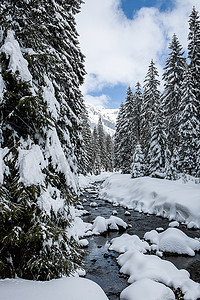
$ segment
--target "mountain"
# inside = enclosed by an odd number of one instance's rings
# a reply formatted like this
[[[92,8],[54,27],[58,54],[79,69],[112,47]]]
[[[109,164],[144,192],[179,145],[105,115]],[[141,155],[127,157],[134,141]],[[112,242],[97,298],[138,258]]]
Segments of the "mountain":
[[[87,110],[88,112],[91,129],[94,129],[95,126],[97,126],[99,118],[101,117],[103,125],[105,132],[111,134],[109,135],[113,136],[115,132],[115,128],[116,120],[119,110],[120,109],[109,109],[105,108],[102,106],[95,106],[91,104],[87,103],[86,104]]]

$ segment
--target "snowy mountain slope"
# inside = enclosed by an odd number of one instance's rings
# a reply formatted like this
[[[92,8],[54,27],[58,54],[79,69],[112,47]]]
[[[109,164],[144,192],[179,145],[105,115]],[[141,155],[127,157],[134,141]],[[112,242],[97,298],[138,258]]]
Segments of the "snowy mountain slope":
[[[109,135],[113,136],[115,132],[115,128],[116,120],[119,110],[120,109],[107,109],[102,106],[95,106],[91,104],[87,103],[86,104],[86,105],[89,117],[90,125],[92,129],[98,124],[99,117],[101,117],[103,125],[105,132],[111,134]]]

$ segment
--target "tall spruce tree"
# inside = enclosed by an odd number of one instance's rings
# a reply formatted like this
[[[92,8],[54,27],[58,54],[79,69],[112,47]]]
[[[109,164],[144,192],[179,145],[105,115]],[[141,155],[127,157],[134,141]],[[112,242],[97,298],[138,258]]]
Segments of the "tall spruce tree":
[[[106,138],[106,147],[107,163],[106,170],[110,172],[113,172],[114,166],[114,146],[112,138],[109,133],[108,135],[107,133]]]
[[[143,99],[143,95],[141,90],[141,86],[139,82],[138,81],[135,87],[134,100],[134,104],[133,121],[133,133],[135,137],[135,139],[134,137],[135,143],[140,143],[141,127],[141,112]]]
[[[79,171],[80,173],[85,175],[90,173],[91,174],[93,170],[93,152],[92,135],[89,123],[88,114],[87,110],[85,108],[82,113],[82,130],[81,130],[83,141],[82,150],[80,156],[79,154],[79,159],[78,163]]]
[[[99,175],[101,172],[101,163],[100,150],[98,134],[97,129],[98,128],[94,127],[92,138],[93,148],[93,172],[95,175]]]
[[[135,151],[133,155],[131,167],[131,177],[134,178],[141,177],[145,176],[146,171],[146,167],[145,162],[144,155],[141,148],[140,144],[137,144],[136,148],[135,146]]]
[[[195,95],[199,103],[200,103],[200,21],[199,12],[196,11],[195,7],[193,7],[189,20],[189,29],[188,42],[189,40],[188,47],[188,57],[190,61],[189,67],[190,65],[192,75],[192,79],[194,83],[195,89]]]
[[[81,145],[80,123],[79,118],[83,108],[83,104],[79,87],[82,82],[85,73],[83,65],[83,56],[80,51],[74,15],[80,10],[81,0],[69,1],[47,1],[3,0],[0,4],[1,32],[0,41],[0,129],[0,164],[2,168],[2,173],[0,177],[0,222],[1,226],[0,243],[0,271],[1,277],[12,277],[17,276],[30,279],[45,280],[70,274],[76,267],[80,265],[81,253],[76,240],[70,232],[69,227],[72,221],[71,210],[75,203],[77,160]]]
[[[152,59],[147,73],[144,81],[144,85],[143,100],[141,114],[142,119],[141,124],[141,144],[146,161],[148,159],[149,145],[150,147],[151,138],[151,134],[153,127],[153,123],[156,117],[156,103],[158,103],[160,97],[160,93],[158,89],[160,82],[158,79],[158,71]],[[148,160],[146,163],[148,164]]]
[[[195,85],[191,71],[191,68],[187,67],[186,69],[182,86],[182,94],[180,106],[179,134],[180,138],[179,147],[179,161],[178,163],[180,167],[180,171],[187,174],[195,176],[195,175],[199,174],[198,161],[199,139],[200,124],[198,116],[198,110],[199,104],[196,98]]]
[[[155,102],[155,107],[156,113],[155,118],[153,121],[152,127],[151,138],[148,155],[149,166],[148,167],[148,173],[153,177],[165,177],[164,173],[165,171],[165,164],[166,138],[164,126],[164,113],[162,109],[163,107],[161,104],[160,98],[158,98],[156,104]]]
[[[106,142],[106,137],[104,131],[102,122],[101,118],[99,118],[98,125],[97,124],[97,129],[99,145],[100,152],[101,168],[103,170],[107,170],[107,159]]]
[[[125,119],[125,115],[124,105],[125,104],[121,103],[119,111],[117,118],[116,125],[116,130],[114,136],[114,167],[116,171],[117,171],[121,170],[123,157],[122,143],[124,132],[123,133],[124,126],[123,126]]]
[[[178,152],[177,148],[179,144],[178,128],[179,124],[179,109],[181,98],[181,93],[183,78],[185,67],[186,61],[183,55],[184,53],[176,35],[174,33],[171,43],[169,44],[169,48],[171,51],[168,56],[166,61],[166,65],[164,69],[165,71],[163,75],[164,83],[164,91],[162,97],[164,107],[165,115],[165,123],[167,138],[167,147],[171,154],[171,159],[173,154]]]
[[[134,98],[133,93],[130,87],[130,85],[127,89],[127,93],[126,100],[124,106],[124,113],[122,125],[122,133],[121,137],[122,139],[121,144],[122,160],[122,166],[121,164],[122,173],[130,173],[131,171],[130,167],[132,158],[132,153],[134,146],[135,142],[133,131],[133,122],[134,102]]]

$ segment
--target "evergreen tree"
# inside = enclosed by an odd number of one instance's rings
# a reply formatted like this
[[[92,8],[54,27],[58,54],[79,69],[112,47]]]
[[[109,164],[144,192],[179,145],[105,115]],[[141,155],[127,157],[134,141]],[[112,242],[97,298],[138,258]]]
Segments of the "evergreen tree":
[[[164,91],[162,97],[164,107],[165,115],[165,122],[167,138],[167,145],[170,152],[173,153],[175,148],[177,148],[179,143],[178,136],[179,113],[179,109],[181,98],[181,93],[183,77],[186,62],[183,56],[182,46],[180,44],[176,35],[174,34],[171,42],[169,45],[170,52],[166,61],[165,71],[163,75],[164,82]],[[177,152],[177,149],[174,151]]]
[[[88,113],[86,109],[84,109],[82,115],[82,129],[83,145],[82,152],[79,159],[79,167],[80,173],[85,175],[89,173],[91,174],[93,170],[93,153],[92,136],[88,118]]]
[[[133,130],[135,138],[134,137],[135,142],[140,142],[141,128],[141,111],[142,107],[143,97],[141,89],[141,86],[139,82],[138,81],[135,87],[134,102],[133,123]]]
[[[196,98],[195,87],[192,76],[190,68],[186,68],[185,74],[182,86],[182,97],[180,107],[179,133],[180,138],[179,149],[179,159],[180,170],[182,173],[186,173],[190,175],[195,175],[200,171],[196,169],[198,164],[197,159],[197,155],[199,148],[199,137],[200,123],[198,117],[198,110],[199,104]]]
[[[107,170],[107,160],[106,143],[106,139],[105,135],[101,118],[99,118],[97,129],[98,137],[99,150],[100,154],[101,168],[103,170]]]
[[[106,137],[106,145],[107,161],[107,165],[106,170],[110,172],[113,172],[114,164],[114,145],[111,137],[110,134],[107,134]]]
[[[1,49],[0,62],[0,142],[1,164],[3,168],[0,184],[0,222],[1,226],[0,241],[0,273],[2,278],[18,276],[29,279],[46,280],[67,275],[80,265],[81,253],[76,240],[69,232],[70,225],[73,221],[70,212],[75,203],[77,160],[82,145],[79,116],[84,108],[79,87],[82,82],[85,72],[83,66],[83,56],[80,51],[74,15],[79,11],[81,1],[47,1],[3,0],[0,4],[1,30],[0,45]]]
[[[153,127],[153,121],[155,120],[157,111],[156,110],[156,103],[158,103],[160,97],[160,93],[158,89],[160,82],[158,79],[158,72],[154,62],[152,59],[146,76],[144,81],[144,85],[143,100],[141,114],[142,119],[141,124],[141,144],[145,158],[146,159],[148,158],[149,146],[150,146],[151,138],[151,134]],[[148,160],[147,163],[148,165]]]
[[[114,166],[116,171],[118,171],[121,169],[122,163],[123,154],[122,149],[122,142],[123,138],[122,138],[124,134],[123,130],[124,126],[123,126],[125,118],[124,117],[125,112],[123,103],[121,103],[120,109],[117,117],[116,126],[116,130],[114,136]]]
[[[129,85],[127,90],[127,94],[126,101],[124,107],[124,113],[122,125],[122,132],[121,137],[122,139],[120,145],[121,145],[122,161],[121,167],[122,171],[122,173],[130,173],[130,168],[132,156],[132,150],[134,146],[137,141],[135,141],[133,131],[133,121],[134,103],[133,94],[131,89]]]
[[[188,41],[189,39],[188,48],[188,58],[190,59],[190,63],[189,65],[191,69],[192,77],[192,81],[194,82],[195,90],[195,94],[196,98],[200,104],[200,21],[199,14],[196,10],[194,6],[189,20],[189,30]]]
[[[141,148],[140,144],[137,144],[135,151],[133,155],[131,167],[131,177],[134,178],[141,177],[145,176],[146,171],[146,167],[145,162],[144,155]]]
[[[151,135],[151,139],[148,156],[149,166],[149,174],[154,177],[163,177],[163,175],[165,167],[165,159],[166,139],[163,121],[164,114],[162,110],[162,106],[160,102],[160,99],[156,99],[159,101],[155,104],[156,112],[157,110],[156,116],[153,122],[152,132]]]
[[[99,175],[101,172],[101,164],[100,151],[99,140],[98,136],[97,129],[98,128],[94,127],[92,139],[93,145],[93,172],[95,175]]]

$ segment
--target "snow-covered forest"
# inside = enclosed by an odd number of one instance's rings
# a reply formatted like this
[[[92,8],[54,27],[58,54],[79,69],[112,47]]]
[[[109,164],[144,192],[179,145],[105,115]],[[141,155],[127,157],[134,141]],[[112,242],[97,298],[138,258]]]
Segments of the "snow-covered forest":
[[[195,300],[200,298],[200,285],[184,266],[182,270],[166,259],[165,254],[184,255],[194,257],[200,250],[200,206],[199,202],[200,154],[200,14],[194,7],[189,18],[188,52],[186,56],[176,34],[173,35],[163,73],[164,88],[161,92],[158,70],[152,58],[143,85],[137,82],[134,93],[128,86],[125,103],[120,106],[114,137],[105,132],[100,118],[96,127],[91,130],[87,109],[80,89],[86,75],[85,58],[80,48],[75,16],[80,12],[82,0],[66,1],[54,0],[50,1],[4,0],[0,3],[0,209],[0,283],[2,299],[7,300],[43,299],[106,300],[110,294],[98,280],[103,279],[99,275],[92,281],[92,277],[87,277],[86,265],[92,266],[98,261],[98,257],[86,261],[94,249],[101,251],[100,262],[109,257],[116,266],[116,275],[119,281],[119,268],[124,277],[123,287],[112,299],[130,300],[157,299],[169,300],[176,299]],[[106,238],[103,244],[90,248],[90,244],[99,236]],[[149,227],[140,226],[140,234],[132,228],[142,219]],[[146,221],[152,214],[156,225],[163,221],[163,227],[154,227],[150,221]],[[107,236],[107,232],[118,232],[112,239]],[[107,276],[105,268],[102,276]],[[163,217],[159,222],[156,216]],[[89,247],[87,254],[84,247]],[[113,289],[121,287],[116,284]]]
[[[169,53],[165,65],[162,77],[164,82],[164,91],[161,93],[159,88],[160,84],[158,71],[153,60],[150,63],[144,82],[143,89],[138,81],[134,94],[128,86],[126,101],[121,106],[117,121],[115,139],[115,168],[121,169],[123,173],[128,173],[132,172],[133,177],[148,175],[155,177],[174,179],[180,178],[180,174],[187,174],[199,178],[200,166],[199,161],[200,155],[199,151],[200,131],[200,118],[199,114],[200,108],[200,41],[200,35],[199,14],[194,7],[189,19],[188,52],[187,58],[184,52],[175,33],[169,46]]]

